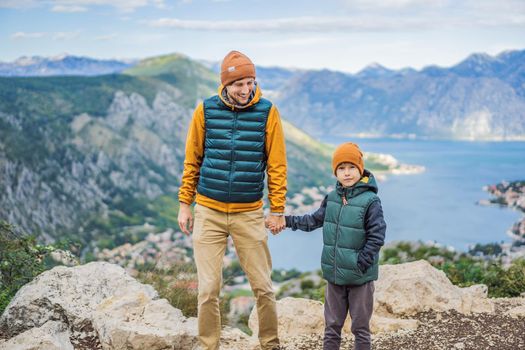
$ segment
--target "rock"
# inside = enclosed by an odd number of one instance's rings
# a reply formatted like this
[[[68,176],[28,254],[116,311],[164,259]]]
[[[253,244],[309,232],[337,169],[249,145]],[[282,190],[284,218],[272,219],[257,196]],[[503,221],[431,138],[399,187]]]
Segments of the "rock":
[[[463,294],[462,296],[464,313],[470,313],[468,312],[479,313],[493,313],[495,310],[495,306],[493,301],[488,298],[488,286],[480,284],[479,285],[475,285],[465,288],[460,288]]]
[[[105,349],[123,350],[128,349],[163,349],[170,348],[176,343],[180,349],[193,349],[198,345],[197,332],[197,319],[184,317],[181,311],[172,307],[166,299],[153,300],[143,293],[139,292],[106,298],[99,306],[93,316],[93,324],[99,335],[100,341]]]
[[[0,342],[0,350],[73,350],[74,348],[70,340],[70,333],[63,323],[55,321],[48,321],[40,327],[36,327],[26,331],[12,338],[5,342]]]
[[[437,269],[424,260],[396,265],[380,265],[379,279],[376,283],[375,300],[375,312],[381,315],[414,315],[420,312],[432,310],[439,312],[453,310],[466,314],[473,312],[494,312],[494,303],[486,297],[486,286],[479,285],[468,288],[460,288],[454,285],[449,281],[444,272]]]
[[[74,331],[81,330],[92,323],[93,313],[106,298],[142,293],[147,299],[159,298],[152,286],[141,284],[127,274],[121,267],[107,263],[94,262],[76,267],[67,267],[59,266],[43,273],[19,290],[15,297],[8,306],[0,319],[0,328],[6,329],[9,336],[13,336],[35,327],[39,327],[51,320],[61,321]]]
[[[371,320],[370,327],[372,333],[389,332],[394,332],[402,329],[405,330],[413,330],[417,329],[419,322],[413,319],[403,319],[383,317],[377,315],[373,315]]]
[[[465,344],[461,342],[456,343],[454,345],[454,349],[465,349]]]
[[[10,339],[1,346],[6,349],[18,349],[10,346],[14,342],[24,342],[24,347],[19,349],[44,349],[40,339],[50,344],[48,349],[58,349],[81,348],[114,350],[121,349],[146,349],[151,350],[172,348],[198,350],[197,319],[184,317],[181,311],[171,306],[166,299],[159,299],[157,293],[151,286],[142,284],[131,277],[119,266],[102,262],[94,262],[85,265],[74,267],[57,267],[42,274],[20,289],[0,319],[0,327]],[[231,331],[227,329],[222,336],[225,343],[231,344],[224,349],[249,349],[250,338],[242,332]],[[53,346],[62,342],[67,345]]]
[[[221,334],[221,350],[260,350],[259,340],[255,337],[250,337],[237,328],[223,327]]]
[[[279,337],[284,339],[296,336],[316,333],[321,335],[324,331],[324,321],[323,306],[322,302],[301,298],[286,297],[277,301],[278,327]],[[258,333],[258,324],[257,309],[255,306],[250,315],[248,324],[253,333],[253,336],[256,337]]]
[[[279,328],[279,336],[283,339],[290,339],[298,336],[309,335],[323,335],[325,326],[324,319],[324,308],[321,302],[308,299],[287,297],[282,299],[277,302],[277,308]],[[373,315],[371,322],[371,329],[372,333],[395,331],[402,329],[410,330],[417,328],[418,324],[417,320],[389,318]],[[253,333],[253,337],[257,336],[258,325],[257,312],[256,308],[254,307],[249,319],[249,326]],[[352,337],[351,332],[351,319],[348,317],[343,328],[342,334]]]
[[[525,305],[521,305],[523,306],[518,306],[511,309],[504,313],[514,318],[525,318]]]

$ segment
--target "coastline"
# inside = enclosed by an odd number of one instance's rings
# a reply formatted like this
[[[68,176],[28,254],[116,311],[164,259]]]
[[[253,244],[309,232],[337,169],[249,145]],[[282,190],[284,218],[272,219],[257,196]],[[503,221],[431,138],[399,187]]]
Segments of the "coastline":
[[[477,205],[488,206],[495,205],[513,210],[522,213],[522,217],[507,230],[507,234],[511,239],[513,243],[501,243],[500,246],[502,249],[502,256],[507,256],[511,261],[518,258],[525,257],[525,181],[504,181],[495,185],[488,185],[483,187],[483,190],[489,193],[494,198],[479,200]]]

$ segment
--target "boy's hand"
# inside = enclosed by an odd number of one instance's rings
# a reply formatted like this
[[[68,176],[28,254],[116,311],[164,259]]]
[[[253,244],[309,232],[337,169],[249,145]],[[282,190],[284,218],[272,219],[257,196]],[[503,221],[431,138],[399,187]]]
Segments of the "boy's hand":
[[[181,230],[184,234],[189,235],[193,228],[193,216],[191,210],[190,205],[186,204],[187,203],[180,202],[180,207],[178,216],[178,220],[179,226]]]
[[[265,221],[265,226],[271,230],[272,234],[276,235],[277,234],[281,232],[285,227],[286,226],[285,217],[283,216],[274,215],[270,214],[271,215],[268,215]]]

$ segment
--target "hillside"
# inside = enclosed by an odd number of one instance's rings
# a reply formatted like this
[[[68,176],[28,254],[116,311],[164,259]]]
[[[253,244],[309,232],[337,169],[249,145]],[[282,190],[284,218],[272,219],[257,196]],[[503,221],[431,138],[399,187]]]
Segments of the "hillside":
[[[191,115],[191,108],[179,97],[184,93],[175,87],[153,79],[118,75],[91,78],[83,77],[24,78],[0,79],[0,169],[5,176],[0,194],[1,206],[6,209],[0,215],[27,232],[34,232],[49,241],[59,238],[75,238],[84,243],[107,236],[108,244],[121,244],[130,239],[129,234],[119,228],[143,223],[147,216],[152,223],[167,223],[163,216],[170,212],[173,218],[176,207],[175,193],[178,185],[182,163],[185,128]]]
[[[181,55],[168,55],[144,60],[122,74],[103,75],[94,77],[24,77],[0,78],[0,171],[3,180],[0,184],[0,218],[20,227],[22,231],[34,233],[46,242],[67,239],[77,242],[79,246],[110,248],[129,242],[139,242],[147,233],[135,228],[146,223],[154,227],[153,233],[177,226],[176,217],[178,209],[177,193],[183,166],[185,137],[193,109],[200,100],[215,93],[218,77],[204,66]],[[303,188],[332,184],[330,165],[331,148],[320,143],[289,123],[283,120],[287,143],[289,168],[289,196]]]

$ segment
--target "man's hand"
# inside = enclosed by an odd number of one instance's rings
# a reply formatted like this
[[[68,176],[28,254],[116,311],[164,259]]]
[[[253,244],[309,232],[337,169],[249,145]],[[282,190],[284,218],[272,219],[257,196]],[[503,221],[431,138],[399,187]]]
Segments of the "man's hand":
[[[284,216],[280,216],[269,214],[266,218],[265,222],[265,226],[270,229],[271,233],[275,235],[279,233],[286,227],[286,223],[285,218]]]
[[[181,230],[184,234],[189,235],[193,229],[193,216],[191,210],[190,205],[186,204],[187,203],[180,202],[180,207],[178,216],[178,220],[179,226]]]

